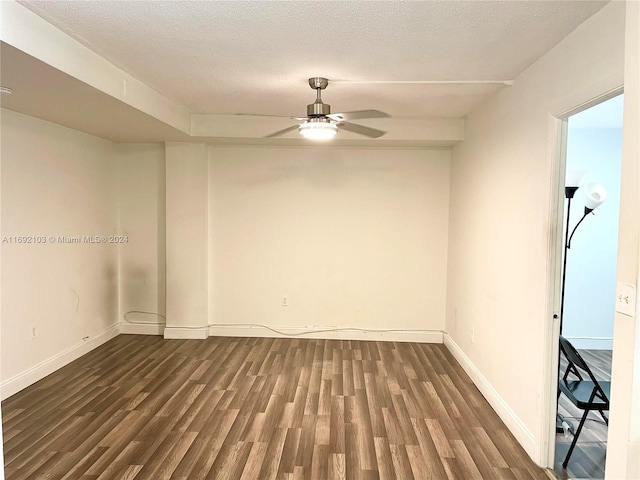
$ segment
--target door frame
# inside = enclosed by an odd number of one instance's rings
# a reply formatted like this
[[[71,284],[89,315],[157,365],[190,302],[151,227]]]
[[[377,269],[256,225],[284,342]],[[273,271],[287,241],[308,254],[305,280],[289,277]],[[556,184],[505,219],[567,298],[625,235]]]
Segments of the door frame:
[[[555,457],[556,417],[557,409],[557,393],[559,349],[559,322],[562,266],[563,230],[565,203],[564,185],[565,181],[568,125],[569,117],[621,94],[625,91],[618,76],[613,76],[562,102],[549,112],[549,144],[548,154],[550,162],[550,199],[548,216],[549,220],[547,261],[547,311],[544,335],[545,346],[544,359],[544,368],[547,375],[542,397],[542,429],[537,447],[541,466],[553,469]]]

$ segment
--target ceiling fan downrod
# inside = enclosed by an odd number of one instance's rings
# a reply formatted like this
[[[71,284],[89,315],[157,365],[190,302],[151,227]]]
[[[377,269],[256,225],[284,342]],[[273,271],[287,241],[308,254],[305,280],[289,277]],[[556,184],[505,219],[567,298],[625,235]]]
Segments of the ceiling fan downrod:
[[[321,91],[327,87],[329,79],[321,77],[313,77],[309,79],[309,84],[311,88],[316,90],[317,94],[316,100],[314,103],[307,105],[307,117],[322,117],[331,114],[330,105],[323,102],[321,98]]]

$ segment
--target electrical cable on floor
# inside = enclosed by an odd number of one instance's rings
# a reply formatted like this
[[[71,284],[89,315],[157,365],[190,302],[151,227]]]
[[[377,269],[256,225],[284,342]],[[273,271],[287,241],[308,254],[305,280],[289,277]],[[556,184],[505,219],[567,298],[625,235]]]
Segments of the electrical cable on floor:
[[[293,333],[284,332],[269,326],[261,324],[241,323],[243,324],[223,324],[217,323],[209,326],[216,327],[244,327],[255,328],[257,327],[266,329],[283,336],[300,336],[321,333],[327,333],[345,331],[355,331],[369,333],[433,333],[433,330],[417,330],[395,329],[370,329],[354,327],[345,327],[325,328],[316,330],[312,330]]]
[[[190,329],[199,329],[211,327],[238,327],[263,328],[283,336],[295,337],[300,336],[322,333],[326,333],[352,331],[368,333],[405,333],[409,334],[428,333],[434,333],[433,330],[417,330],[395,329],[371,329],[355,327],[343,327],[323,328],[314,330],[310,330],[298,332],[285,332],[264,324],[250,323],[227,324],[217,323],[216,324],[201,326],[179,326],[179,328]],[[124,320],[131,324],[144,325],[157,325],[157,323],[149,322],[133,321],[126,317],[130,314],[142,314],[158,316],[165,320],[162,323],[166,324],[166,317],[160,313],[134,310],[126,312],[123,316]]]
[[[124,320],[131,324],[148,325],[166,324],[166,317],[160,313],[143,311],[133,310],[126,312],[123,316]],[[158,316],[165,320],[163,322],[157,323],[153,322],[149,322],[131,321],[126,316],[130,314],[142,314]]]

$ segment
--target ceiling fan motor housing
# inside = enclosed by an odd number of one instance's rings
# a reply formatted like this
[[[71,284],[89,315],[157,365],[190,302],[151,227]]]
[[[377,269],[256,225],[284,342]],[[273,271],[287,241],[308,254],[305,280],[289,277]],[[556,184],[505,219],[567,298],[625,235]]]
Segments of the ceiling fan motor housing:
[[[307,105],[307,116],[312,117],[319,117],[331,114],[330,105],[317,100],[317,101],[311,104]]]

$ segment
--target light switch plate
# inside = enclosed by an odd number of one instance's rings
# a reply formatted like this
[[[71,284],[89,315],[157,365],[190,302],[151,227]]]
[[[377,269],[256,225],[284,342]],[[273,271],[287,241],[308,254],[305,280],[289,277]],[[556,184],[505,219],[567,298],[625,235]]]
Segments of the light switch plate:
[[[619,282],[616,289],[616,312],[632,317],[635,317],[636,303],[635,287],[633,285]]]

